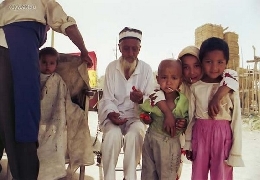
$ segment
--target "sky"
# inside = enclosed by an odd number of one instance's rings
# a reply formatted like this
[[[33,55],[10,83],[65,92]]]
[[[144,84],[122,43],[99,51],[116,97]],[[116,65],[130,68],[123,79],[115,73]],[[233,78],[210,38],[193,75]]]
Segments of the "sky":
[[[239,39],[241,66],[247,66],[246,60],[252,60],[254,57],[254,52],[252,46],[254,45],[256,49],[256,55],[260,56],[260,0],[160,0],[130,0],[132,1],[121,0],[57,0],[62,6],[65,12],[76,20],[79,29],[84,39],[86,46],[89,51],[95,51],[97,56],[97,73],[99,77],[105,74],[105,69],[110,62],[116,59],[116,53],[119,58],[120,52],[116,50],[118,42],[118,33],[125,27],[130,27],[140,29],[143,33],[140,53],[138,58],[151,65],[152,68],[155,72],[159,63],[162,59],[173,57],[177,57],[179,52],[186,46],[195,44],[195,29],[207,23],[220,25],[224,28],[228,27],[227,31],[239,34]],[[66,53],[79,52],[76,46],[65,36],[61,34],[55,33],[54,47],[60,52]],[[51,32],[49,32],[47,43],[43,46],[51,46]]]

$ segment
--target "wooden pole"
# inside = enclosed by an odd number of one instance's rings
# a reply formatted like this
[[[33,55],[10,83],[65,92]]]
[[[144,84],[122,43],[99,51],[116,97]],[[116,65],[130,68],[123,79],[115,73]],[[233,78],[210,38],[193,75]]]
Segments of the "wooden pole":
[[[242,105],[242,109],[244,113],[245,111],[245,102],[246,98],[245,93],[244,87],[245,89],[245,83],[244,85],[245,80],[246,76],[245,78],[245,74],[244,70],[245,72],[244,66],[243,59],[244,61],[243,56],[242,47],[241,49],[241,53],[242,67],[242,74],[241,72],[242,76],[240,77],[241,79],[240,81],[242,84],[241,83],[242,95],[241,101]]]
[[[242,107],[241,107],[244,113],[245,107],[245,99],[246,95],[245,97],[244,84],[244,80],[245,76],[243,64],[242,62],[242,73],[239,74],[240,80],[241,84],[242,83],[241,87],[242,91],[242,96],[241,101]],[[241,74],[243,75],[240,75]]]
[[[52,30],[51,33],[51,47],[54,47],[54,30]]]
[[[249,114],[249,103],[250,99],[249,101],[250,97],[250,89],[248,88],[248,84],[249,70],[247,65],[247,72],[246,83],[247,97],[248,97],[247,100],[247,107],[246,107],[248,111]]]
[[[253,71],[252,74],[252,89],[251,87],[252,93],[252,103],[253,101],[256,105],[258,104],[260,100],[258,96],[259,86],[258,81],[259,77],[257,75],[259,74],[257,68],[257,63],[260,62],[260,57],[256,56],[255,53],[255,48],[256,47],[252,46],[253,47],[254,55],[254,60],[249,60],[246,62],[250,63],[254,63],[254,66],[252,70]],[[257,109],[259,108],[255,109],[255,110],[259,110]]]
[[[117,60],[118,58],[118,43],[117,42],[118,42],[116,38],[116,58]]]
[[[255,101],[255,103],[258,107],[259,98],[258,100],[258,86],[257,82],[258,80],[257,73],[258,75],[257,70],[257,65],[258,61],[256,56],[255,53],[255,48],[253,45],[254,53],[254,82],[253,80],[255,88],[253,89],[255,89],[254,93],[255,99],[254,97]],[[258,109],[257,107],[253,107],[257,109],[254,110],[258,110]]]
[[[257,92],[258,96],[258,103],[257,101],[258,109],[258,115],[260,115],[260,89],[259,91],[260,87],[260,65],[259,63],[258,74],[258,84],[259,88],[258,89],[258,94]]]

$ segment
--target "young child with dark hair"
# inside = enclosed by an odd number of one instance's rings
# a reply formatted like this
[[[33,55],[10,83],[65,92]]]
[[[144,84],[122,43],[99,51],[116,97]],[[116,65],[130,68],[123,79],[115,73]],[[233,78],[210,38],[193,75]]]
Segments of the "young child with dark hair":
[[[189,113],[191,121],[187,128],[193,131],[186,131],[185,137],[187,142],[191,142],[191,148],[189,143],[187,143],[184,148],[188,151],[191,156],[189,157],[192,161],[192,180],[207,180],[209,170],[210,172],[210,180],[233,180],[233,167],[245,166],[242,159],[242,126],[240,101],[238,92],[231,91],[221,99],[219,112],[213,119],[208,114],[208,104],[218,89],[223,78],[222,76],[229,59],[229,48],[227,44],[224,40],[215,37],[211,37],[203,42],[200,48],[199,57],[202,67],[204,73],[203,74],[202,79],[191,85],[191,93]]]
[[[57,67],[58,62],[59,54],[54,48],[50,47],[46,47],[42,49],[41,49],[39,53],[40,64],[40,68],[41,76],[40,74],[41,84],[41,89],[42,89],[47,80],[55,71]]]
[[[179,137],[185,130],[185,128],[181,129],[178,129],[176,134],[173,138],[164,128],[164,115],[159,108],[151,103],[150,99],[147,99],[144,103],[140,105],[141,111],[140,117],[143,122],[150,125],[148,129],[145,136],[142,152],[142,168],[141,179],[144,180],[172,179],[176,179],[178,170],[180,165],[181,151],[180,139]],[[179,120],[185,121],[187,124],[188,118],[188,100],[183,94],[179,92],[179,88],[182,82],[182,68],[180,60],[167,59],[160,62],[158,69],[158,74],[156,77],[158,83],[165,96],[167,105],[170,110],[175,117]]]

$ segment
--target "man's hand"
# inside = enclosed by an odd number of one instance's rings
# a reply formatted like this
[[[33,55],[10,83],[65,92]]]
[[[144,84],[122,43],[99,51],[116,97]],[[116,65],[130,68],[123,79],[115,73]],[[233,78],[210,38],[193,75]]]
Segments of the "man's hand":
[[[120,114],[115,112],[110,112],[107,117],[108,117],[113,124],[118,125],[122,125],[126,123],[127,121],[127,119],[126,118],[122,119],[120,118]]]
[[[177,118],[176,121],[176,129],[180,129],[178,130],[185,129],[187,126],[187,120],[183,118]]]
[[[90,68],[94,65],[93,64],[92,60],[89,55],[87,51],[83,51],[85,52],[81,52],[81,57],[82,61],[87,63],[87,67]]]
[[[193,151],[186,150],[186,158],[191,161],[193,161],[192,152]]]
[[[141,102],[143,98],[143,94],[140,90],[136,89],[133,85],[132,90],[134,90],[130,92],[130,100],[136,103],[143,103]]]
[[[170,113],[169,115],[165,115],[164,124],[164,128],[168,134],[169,133],[171,136],[172,137],[174,137],[176,133],[176,129],[175,125],[176,121],[173,115]]]
[[[82,61],[87,63],[87,67],[90,68],[93,66],[93,63],[91,59],[88,54],[88,52],[85,46],[83,38],[76,24],[72,24],[74,25],[68,26],[65,30],[65,31],[70,40],[76,45],[81,52],[81,57]]]
[[[218,113],[219,113],[220,107],[220,102],[219,98],[215,97],[214,96],[210,102],[209,101],[208,108],[208,114],[213,120]]]

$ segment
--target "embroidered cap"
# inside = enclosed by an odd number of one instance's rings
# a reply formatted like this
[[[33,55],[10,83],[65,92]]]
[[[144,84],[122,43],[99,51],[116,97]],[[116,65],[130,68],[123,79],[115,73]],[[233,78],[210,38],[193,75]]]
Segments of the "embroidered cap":
[[[185,55],[189,54],[195,56],[198,60],[199,58],[199,49],[195,46],[188,46],[183,49],[182,50],[179,54],[178,57],[178,59],[180,59]]]
[[[119,41],[120,43],[123,39],[128,38],[134,38],[140,41],[141,41],[142,37],[142,31],[141,31],[137,29],[126,27],[124,29],[120,31],[119,36]]]

